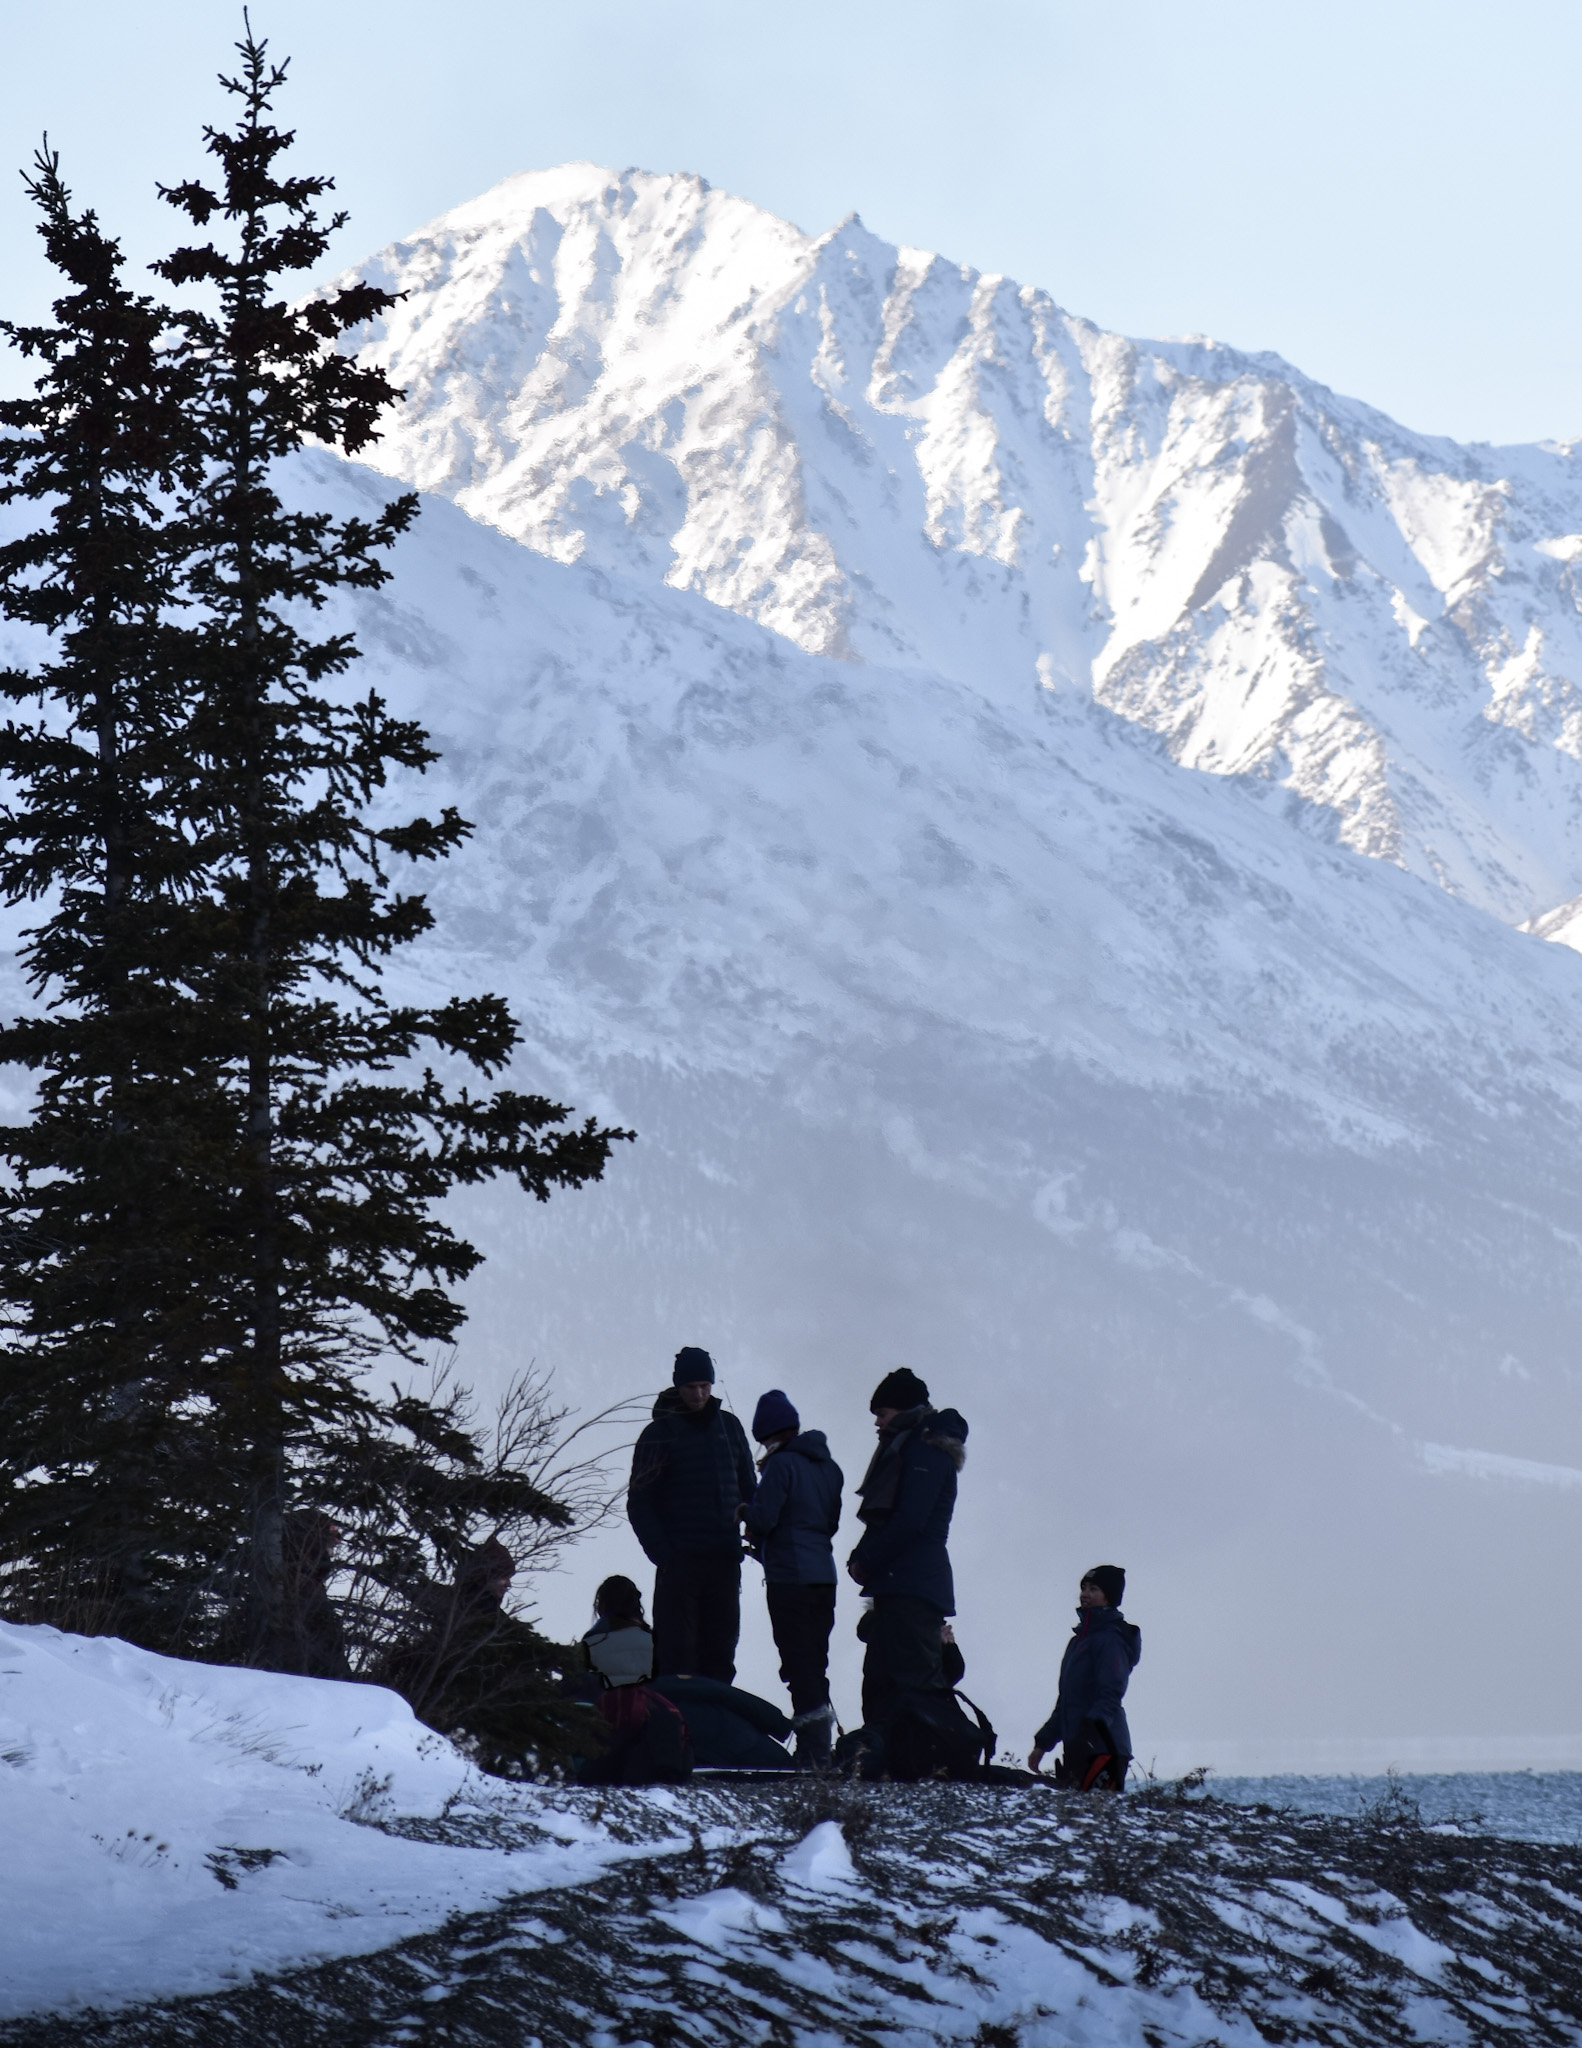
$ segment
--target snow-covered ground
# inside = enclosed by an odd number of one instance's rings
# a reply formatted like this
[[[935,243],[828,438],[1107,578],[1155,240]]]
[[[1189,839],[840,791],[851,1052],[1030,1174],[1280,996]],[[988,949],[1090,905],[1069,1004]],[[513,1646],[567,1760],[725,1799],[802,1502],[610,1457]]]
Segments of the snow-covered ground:
[[[0,2016],[210,1990],[295,1963],[381,1948],[506,1894],[583,1883],[628,1851],[587,1815],[522,1799],[472,1770],[449,1743],[420,1726],[403,1701],[384,1689],[204,1666],[156,1656],[116,1641],[0,1623]],[[505,1810],[513,1826],[490,1851],[406,1838],[376,1824],[469,1813],[481,1819]]]
[[[457,2048],[607,2048],[629,2044],[977,2044],[977,2048],[1159,2048],[1159,2043],[1497,2044],[1575,2042],[1582,2024],[1582,1855],[1563,1827],[1545,1827],[1536,1803],[1518,1816],[1416,1813],[1401,1786],[1343,1810],[1322,1789],[1267,1786],[1266,1810],[1249,1811],[1254,1784],[1228,1802],[1146,1785],[1119,1801],[1013,1788],[849,1786],[801,1780],[613,1794],[482,1782],[385,1691],[181,1664],[110,1642],[2,1626],[0,1730],[0,2038],[21,2048],[286,2048],[435,2041]]]
[[[0,2020],[142,2007],[125,2023],[89,2021],[83,2041],[320,2042],[424,2038],[445,2012],[444,2041],[598,2042],[774,2038],[750,2031],[757,1999],[801,2042],[864,2041],[887,2013],[903,2042],[973,2041],[1133,2043],[1259,2039],[1250,2014],[1332,2025],[1319,2039],[1350,2041],[1349,2025],[1409,2013],[1417,2040],[1499,2039],[1464,2027],[1469,1985],[1528,2012],[1582,2013],[1577,1986],[1556,1975],[1544,1945],[1581,1934],[1582,1779],[1237,1780],[1206,1801],[1148,1784],[1116,1804],[1012,1789],[727,1785],[717,1777],[675,1790],[614,1795],[486,1781],[385,1690],[181,1663],[117,1643],[0,1623]],[[1564,1844],[1575,1865],[1533,1865],[1501,1841]],[[5,2039],[71,2041],[75,2033],[7,2029]],[[1533,1921],[1530,1893],[1550,1884],[1549,1922]],[[651,2009],[642,2029],[611,2033],[616,2016]],[[1498,1947],[1518,1894],[1529,1922]]]

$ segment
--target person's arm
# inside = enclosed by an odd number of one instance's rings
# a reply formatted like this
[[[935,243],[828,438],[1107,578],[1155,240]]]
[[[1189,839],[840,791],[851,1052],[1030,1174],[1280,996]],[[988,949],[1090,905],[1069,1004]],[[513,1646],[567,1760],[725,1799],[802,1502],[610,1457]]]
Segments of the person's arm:
[[[754,1500],[759,1482],[750,1447],[741,1424],[735,1416],[729,1416],[727,1420],[732,1433],[737,1474],[739,1505],[744,1508]]]
[[[755,1495],[746,1508],[744,1519],[746,1530],[760,1538],[767,1538],[777,1526],[789,1496],[790,1476],[786,1459],[771,1455],[759,1480]]]
[[[1058,1700],[1049,1718],[1036,1732],[1033,1738],[1033,1747],[1028,1758],[1028,1768],[1036,1773],[1040,1771],[1045,1757],[1060,1739],[1060,1708]]]
[[[947,1455],[919,1445],[904,1453],[905,1461],[893,1512],[880,1524],[869,1529],[853,1554],[853,1560],[860,1556],[863,1575],[870,1577],[882,1571],[920,1535],[930,1516],[951,1469]]]
[[[628,1520],[649,1561],[657,1566],[666,1562],[671,1547],[657,1509],[657,1492],[668,1463],[668,1451],[664,1436],[655,1423],[649,1423],[635,1445],[627,1496]]]

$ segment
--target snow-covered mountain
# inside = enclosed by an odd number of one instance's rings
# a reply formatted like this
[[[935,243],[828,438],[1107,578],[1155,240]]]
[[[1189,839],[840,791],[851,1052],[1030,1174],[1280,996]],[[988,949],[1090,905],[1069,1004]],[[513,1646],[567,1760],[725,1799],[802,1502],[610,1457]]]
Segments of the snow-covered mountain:
[[[511,180],[363,267],[407,298],[365,343],[410,395],[375,462],[560,561],[587,560],[702,594],[818,654],[930,670],[1022,707],[1035,690],[1076,690],[1163,734],[1181,764],[1260,779],[1295,796],[1308,822],[1516,922],[1547,913],[1582,889],[1581,471],[1574,447],[1468,448],[1407,432],[1371,408],[1336,396],[1279,360],[1199,340],[1135,343],[1062,311],[1045,292],[876,238],[854,217],[817,239],[699,181],[575,165]]]
[[[603,1186],[538,1207],[497,1189],[464,1205],[486,1251],[460,1365],[485,1387],[535,1355],[583,1406],[658,1387],[680,1342],[708,1344],[738,1410],[782,1385],[856,1479],[872,1443],[866,1396],[890,1364],[910,1362],[973,1426],[954,1543],[969,1688],[1017,1744],[1047,1711],[1077,1573],[1104,1556],[1126,1565],[1146,1649],[1129,1704],[1144,1755],[1234,1768],[1242,1742],[1273,1767],[1312,1741],[1366,1742],[1369,1762],[1453,1761],[1570,1761],[1582,1660],[1573,1560],[1582,1510],[1582,958],[1562,944],[1582,882],[1575,557],[1582,559],[1582,490],[1568,449],[1469,450],[1412,435],[1267,357],[1105,336],[1035,292],[876,242],[854,221],[817,241],[695,181],[573,168],[511,181],[365,266],[408,296],[366,345],[410,392],[373,461],[432,494],[386,589],[348,604],[370,681],[430,726],[444,752],[424,801],[457,801],[479,831],[430,887],[441,925],[409,970],[425,987],[499,987],[527,1026],[518,1078],[636,1127]],[[643,1564],[619,1530],[544,1594],[549,1625],[579,1631],[596,1574]],[[385,476],[314,456],[297,488],[343,507],[387,493]],[[855,1715],[854,1600],[837,1624],[837,1704]],[[743,1674],[776,1690],[768,1633],[752,1599]]]
[[[1578,462],[1570,448],[1468,449],[1414,435],[1268,357],[1105,335],[1035,291],[877,240],[853,219],[817,240],[696,180],[574,167],[514,179],[362,267],[406,297],[359,345],[409,391],[373,462],[465,512],[430,510],[359,627],[381,684],[431,722],[479,841],[441,882],[434,972],[502,985],[531,1022],[531,1071],[641,1130],[604,1188],[529,1217],[497,1197],[475,1212],[491,1251],[466,1356],[486,1378],[533,1350],[590,1399],[656,1384],[677,1341],[713,1344],[738,1407],[784,1384],[860,1471],[868,1387],[905,1358],[974,1423],[958,1533],[963,1641],[1000,1726],[1017,1729],[1049,1688],[1074,1574],[1102,1553],[1128,1564],[1150,1649],[1137,1682],[1144,1744],[1259,1738],[1561,1738],[1582,1676],[1569,1571],[1582,1502],[1576,1337],[1582,1294],[1582,962],[1511,925],[1563,935],[1582,880]],[[1494,1613],[1531,1647],[1520,1701],[1475,1640]],[[761,1628],[747,1668],[773,1685]],[[569,1626],[584,1588],[549,1598]],[[641,1563],[623,1536],[598,1561]]]
[[[969,1414],[973,1431],[955,1547],[968,1664],[1001,1728],[1030,1730],[1045,1706],[1074,1575],[1104,1553],[1129,1565],[1149,1647],[1137,1711],[1156,1751],[1235,1762],[1225,1737],[1557,1736],[1570,1729],[1571,1637],[1544,1633],[1516,1729],[1504,1678],[1469,1652],[1467,1616],[1502,1602],[1531,1625],[1570,1597],[1565,1562],[1582,1495],[1573,1328],[1582,1300],[1582,963],[1410,876],[1294,829],[1242,781],[1181,770],[1155,737],[1070,692],[1006,706],[953,679],[813,655],[698,596],[533,553],[436,500],[398,556],[396,581],[356,615],[371,680],[430,724],[445,754],[427,798],[459,803],[479,837],[433,884],[441,928],[419,965],[433,987],[502,987],[529,1025],[522,1074],[638,1127],[604,1187],[536,1209],[496,1191],[468,1212],[489,1253],[462,1362],[484,1382],[535,1354],[586,1404],[657,1386],[679,1341],[710,1344],[738,1409],[781,1384],[860,1473],[873,1380],[904,1358]],[[594,1573],[643,1563],[621,1532],[548,1599],[554,1626],[581,1625]],[[375,494],[379,479],[321,462],[313,495]],[[774,1666],[758,1616],[744,1668],[770,1691]],[[839,1627],[842,1708],[854,1710],[856,1652]],[[1228,1645],[1225,1607],[1250,1617]]]

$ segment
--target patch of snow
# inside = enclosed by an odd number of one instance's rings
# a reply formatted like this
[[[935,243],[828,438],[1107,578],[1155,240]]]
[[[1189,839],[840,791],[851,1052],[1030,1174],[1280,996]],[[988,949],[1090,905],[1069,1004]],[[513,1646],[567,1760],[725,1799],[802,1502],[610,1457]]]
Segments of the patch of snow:
[[[0,1804],[8,1849],[0,1869],[0,1922],[6,1929],[0,2015],[119,2002],[139,1997],[203,1992],[299,1961],[377,1950],[505,1894],[579,1882],[628,1852],[590,1821],[479,1777],[448,1743],[420,1725],[402,1700],[384,1689],[179,1662],[117,1642],[0,1622]],[[405,1838],[373,1823],[437,1816],[458,1804],[510,1809],[530,1839],[521,1849],[482,1851]]]
[[[859,1881],[841,1828],[834,1819],[818,1823],[796,1847],[781,1858],[779,1868],[786,1882],[804,1889],[822,1890],[854,1884]]]

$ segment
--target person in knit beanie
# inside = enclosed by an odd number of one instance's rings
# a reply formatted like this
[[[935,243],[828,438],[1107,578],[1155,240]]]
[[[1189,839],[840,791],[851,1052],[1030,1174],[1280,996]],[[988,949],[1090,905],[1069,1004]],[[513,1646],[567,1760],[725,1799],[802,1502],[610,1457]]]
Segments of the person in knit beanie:
[[[1059,1743],[1063,1752],[1055,1773],[1056,1783],[1074,1790],[1121,1790],[1134,1749],[1123,1702],[1132,1671],[1140,1660],[1141,1631],[1119,1611],[1127,1577],[1120,1566],[1101,1565],[1086,1571],[1079,1585],[1078,1621],[1062,1658],[1056,1704],[1047,1722],[1036,1732],[1027,1764],[1036,1773],[1047,1753]]]
[[[947,1544],[968,1432],[966,1420],[954,1409],[933,1410],[925,1381],[905,1366],[884,1375],[869,1401],[880,1441],[858,1490],[864,1533],[848,1561],[848,1570],[872,1605],[858,1629],[865,1646],[862,1696],[864,1725],[879,1731],[916,1695],[948,1693],[942,1658],[942,1633],[946,1618],[955,1612],[953,1581]]]
[[[754,1412],[751,1434],[761,1444],[772,1444],[778,1438],[796,1435],[801,1427],[798,1412],[787,1396],[779,1389],[773,1389],[760,1397]]]
[[[790,1692],[799,1768],[815,1768],[829,1760],[834,1718],[829,1700],[828,1651],[835,1611],[836,1572],[831,1540],[840,1525],[843,1478],[821,1430],[802,1431],[796,1407],[776,1388],[758,1400],[752,1433],[765,1447],[757,1493],[745,1512],[744,1527],[765,1572],[766,1599],[780,1662],[781,1677]]]
[[[732,1682],[740,1623],[741,1518],[758,1485],[750,1448],[738,1417],[724,1408],[715,1390],[716,1370],[710,1353],[698,1345],[684,1345],[675,1355],[670,1384],[661,1391],[635,1447],[627,1496],[628,1520],[656,1571],[653,1605],[654,1673],[697,1676]]]

